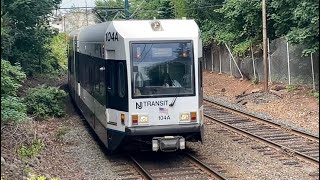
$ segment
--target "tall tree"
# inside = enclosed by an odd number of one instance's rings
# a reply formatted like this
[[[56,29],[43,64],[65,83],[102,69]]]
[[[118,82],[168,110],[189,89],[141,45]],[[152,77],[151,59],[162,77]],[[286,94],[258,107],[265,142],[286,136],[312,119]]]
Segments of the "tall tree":
[[[124,1],[122,0],[107,0],[109,1],[101,0],[96,0],[95,2],[96,8],[94,8],[93,12],[95,12],[95,14],[99,20],[103,22],[106,21],[110,21],[116,18],[122,17],[123,19],[124,7]]]
[[[289,41],[294,44],[302,44],[306,46],[306,47],[302,53],[307,54],[319,51],[319,0],[274,0],[269,4],[272,9],[272,13],[271,17],[274,22],[274,26],[277,37],[286,36]]]
[[[7,0],[2,2],[1,7],[1,14],[4,21],[6,22],[10,21],[10,23],[5,24],[8,36],[1,42],[5,43],[1,45],[2,50],[1,53],[1,57],[5,57],[12,63],[19,62],[24,70],[30,72],[38,71],[39,72],[51,65],[44,62],[49,50],[44,45],[48,43],[50,39],[55,33],[49,25],[49,19],[52,12],[57,7],[61,0]],[[10,47],[7,46],[5,42],[10,42]]]
[[[174,9],[172,6],[172,1],[170,0],[131,0],[130,2],[129,0],[130,6],[129,10],[131,15],[129,19],[150,19],[154,18],[161,19],[171,19],[175,17],[174,14]],[[96,3],[96,7],[95,11],[98,18],[102,21],[110,21],[114,19],[115,15],[117,15],[117,18],[124,19],[124,10],[114,9],[112,8],[124,8],[124,1],[122,0],[111,0],[107,1],[101,0],[97,0]],[[104,9],[102,9],[98,8],[101,7],[108,7]]]

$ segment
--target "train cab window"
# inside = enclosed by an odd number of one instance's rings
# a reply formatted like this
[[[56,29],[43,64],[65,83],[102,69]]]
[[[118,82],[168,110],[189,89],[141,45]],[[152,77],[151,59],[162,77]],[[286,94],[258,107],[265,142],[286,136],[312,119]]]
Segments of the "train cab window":
[[[195,96],[195,86],[194,63],[193,50],[192,41],[181,41],[175,42],[173,41],[165,42],[161,42],[147,43],[139,42],[131,44],[131,60],[132,90],[133,98],[164,97]]]
[[[119,65],[118,74],[119,72],[118,79],[118,89],[119,95],[120,97],[124,97],[125,95],[125,71],[124,64],[121,62]]]

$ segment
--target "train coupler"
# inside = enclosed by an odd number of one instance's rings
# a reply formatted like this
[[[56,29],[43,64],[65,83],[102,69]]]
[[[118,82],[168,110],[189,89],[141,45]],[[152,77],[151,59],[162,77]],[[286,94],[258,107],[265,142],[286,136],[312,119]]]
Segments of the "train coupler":
[[[158,151],[159,149],[164,152],[171,152],[175,151],[179,149],[185,149],[185,138],[184,138],[181,136],[165,136],[163,137],[153,137],[152,142],[152,150],[154,151]]]

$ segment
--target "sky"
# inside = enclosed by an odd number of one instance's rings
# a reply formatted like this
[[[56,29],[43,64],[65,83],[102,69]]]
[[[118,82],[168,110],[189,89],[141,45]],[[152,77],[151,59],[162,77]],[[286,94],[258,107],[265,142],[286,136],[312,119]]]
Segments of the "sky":
[[[87,1],[87,5],[88,7],[92,7],[95,6],[95,0],[66,0],[62,0],[62,2],[60,6],[60,7],[65,8],[69,8],[73,6],[79,7],[83,7],[87,6],[85,4],[86,4],[85,2]]]

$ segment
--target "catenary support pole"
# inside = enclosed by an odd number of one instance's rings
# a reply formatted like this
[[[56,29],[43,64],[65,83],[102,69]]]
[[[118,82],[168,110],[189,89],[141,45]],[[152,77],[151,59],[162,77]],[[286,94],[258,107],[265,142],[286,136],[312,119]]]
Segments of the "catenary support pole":
[[[271,62],[270,47],[270,42],[268,37],[268,46],[267,44],[268,50],[268,67],[269,75],[268,73],[269,81],[270,82],[272,82],[271,75]]]
[[[87,8],[88,10],[87,5],[87,1],[85,0],[86,10],[86,24],[88,27],[88,11]]]
[[[251,47],[251,51],[253,66],[254,80],[258,79],[257,78],[256,75],[255,66],[255,62],[253,52],[252,45]]]
[[[206,57],[206,53],[205,49],[203,55],[204,65],[204,69],[207,70],[207,62]]]
[[[128,21],[130,15],[129,14],[129,4],[128,0],[125,0],[125,16]]]
[[[262,0],[262,13],[263,29],[263,54],[264,70],[264,91],[267,92],[268,92],[268,69],[267,52],[267,38],[266,21],[266,0]]]
[[[213,61],[213,44],[211,47],[211,72],[213,72],[213,66],[214,68]]]
[[[314,70],[313,61],[313,57],[311,52],[311,64],[312,72],[313,86],[313,90],[316,90],[315,83]]]
[[[220,50],[221,46],[219,44],[218,54],[219,52],[219,74],[222,74],[222,68],[221,55],[221,51]]]
[[[232,70],[232,59],[230,53],[229,55],[229,67],[230,75],[232,76],[233,75]]]
[[[289,50],[289,44],[287,40],[287,60],[288,74],[288,83],[290,86],[291,82],[290,67],[290,63]]]

